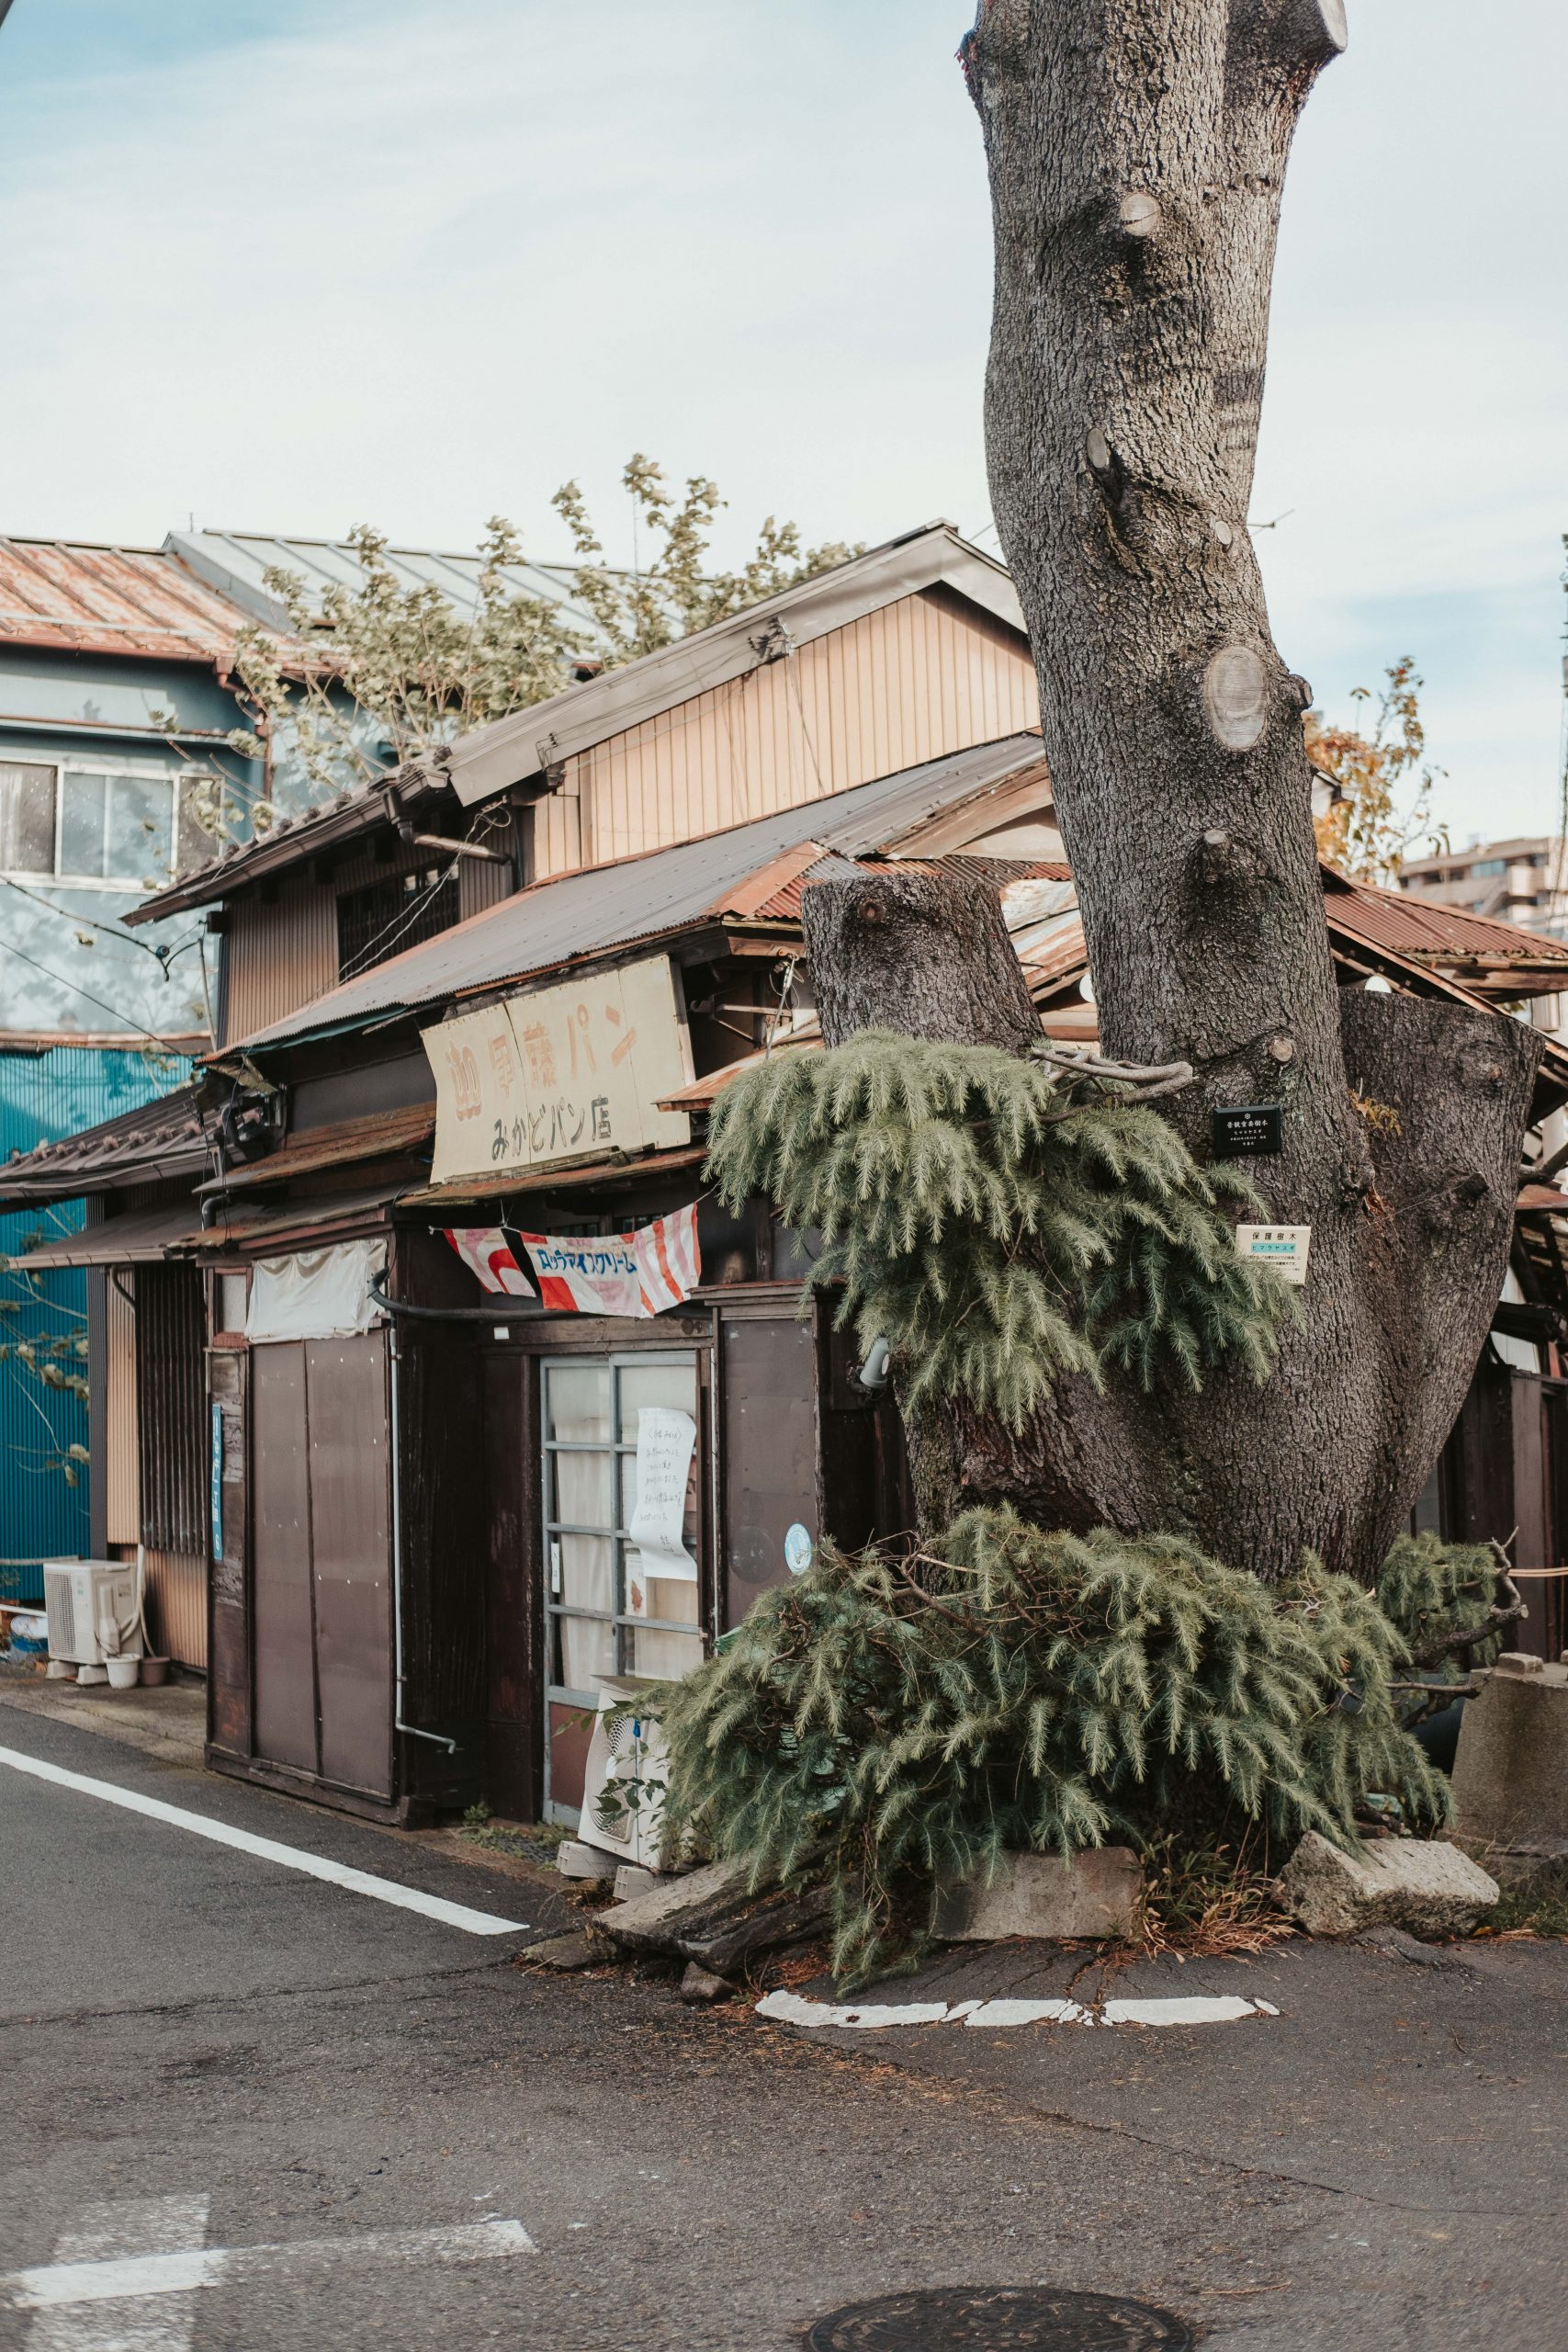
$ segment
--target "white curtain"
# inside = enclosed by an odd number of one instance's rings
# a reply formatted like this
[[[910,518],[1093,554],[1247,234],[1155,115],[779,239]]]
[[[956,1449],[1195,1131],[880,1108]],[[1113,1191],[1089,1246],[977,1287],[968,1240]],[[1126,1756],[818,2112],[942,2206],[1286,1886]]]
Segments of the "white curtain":
[[[377,1327],[383,1317],[368,1295],[372,1283],[379,1280],[384,1266],[386,1241],[368,1238],[259,1262],[254,1270],[245,1330],[250,1341],[291,1340],[357,1335]]]

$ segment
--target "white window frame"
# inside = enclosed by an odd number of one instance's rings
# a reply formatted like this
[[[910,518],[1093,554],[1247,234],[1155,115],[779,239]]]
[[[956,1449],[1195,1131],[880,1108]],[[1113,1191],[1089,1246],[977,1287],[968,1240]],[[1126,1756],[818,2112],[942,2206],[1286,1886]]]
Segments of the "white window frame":
[[[51,769],[54,777],[52,865],[49,873],[15,869],[15,878],[36,885],[50,884],[82,891],[94,890],[146,897],[149,889],[142,878],[82,876],[62,871],[63,824],[63,778],[67,771],[165,783],[173,788],[171,843],[177,862],[183,796],[187,786],[209,779],[212,772],[207,768],[187,773],[184,767],[113,755],[97,758],[38,758],[13,748],[4,754],[6,763]]]

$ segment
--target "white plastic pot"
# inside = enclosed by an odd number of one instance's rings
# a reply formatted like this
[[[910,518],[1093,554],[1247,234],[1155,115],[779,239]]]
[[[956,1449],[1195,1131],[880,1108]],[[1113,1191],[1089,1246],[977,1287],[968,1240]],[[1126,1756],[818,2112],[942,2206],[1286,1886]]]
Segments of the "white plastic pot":
[[[109,1686],[118,1691],[136,1688],[139,1679],[141,1664],[140,1658],[117,1657],[107,1660],[107,1670]]]

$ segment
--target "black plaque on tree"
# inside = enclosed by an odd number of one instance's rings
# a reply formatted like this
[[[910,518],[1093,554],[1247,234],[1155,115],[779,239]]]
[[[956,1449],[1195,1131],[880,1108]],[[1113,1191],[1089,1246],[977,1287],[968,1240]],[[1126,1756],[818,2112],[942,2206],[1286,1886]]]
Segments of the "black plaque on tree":
[[[1215,1107],[1212,1114],[1212,1148],[1216,1158],[1227,1158],[1277,1154],[1282,1151],[1282,1104],[1274,1102],[1258,1105]]]

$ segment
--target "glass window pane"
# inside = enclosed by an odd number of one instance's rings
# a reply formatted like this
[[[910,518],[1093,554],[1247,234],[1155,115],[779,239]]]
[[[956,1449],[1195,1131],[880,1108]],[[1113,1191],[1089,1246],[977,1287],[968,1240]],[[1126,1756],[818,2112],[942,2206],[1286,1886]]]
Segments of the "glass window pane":
[[[570,1442],[608,1443],[610,1433],[610,1368],[606,1363],[574,1365],[551,1364],[546,1368],[546,1436]]]
[[[61,873],[67,876],[101,879],[105,873],[105,806],[107,779],[101,773],[68,770],[62,778]]]
[[[623,1366],[620,1376],[620,1435],[622,1442],[635,1444],[637,1437],[637,1411],[643,1406],[660,1406],[679,1408],[696,1418],[696,1370],[694,1357],[676,1363]]]
[[[171,877],[173,790],[171,780],[119,775],[107,777],[107,819],[105,875],[130,881],[161,881]]]
[[[55,770],[50,766],[33,763],[0,762],[0,870],[17,873],[48,874],[53,871]]]

